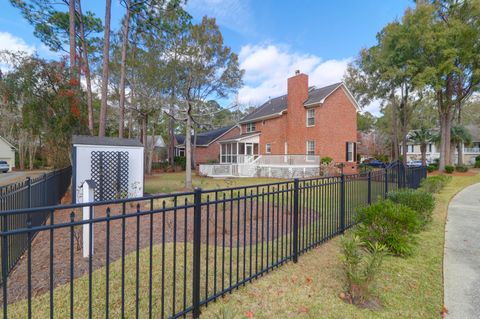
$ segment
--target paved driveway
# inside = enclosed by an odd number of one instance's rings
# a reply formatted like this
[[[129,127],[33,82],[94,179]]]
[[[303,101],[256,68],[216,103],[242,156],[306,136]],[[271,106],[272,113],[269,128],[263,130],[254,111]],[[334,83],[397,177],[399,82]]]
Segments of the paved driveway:
[[[445,305],[448,310],[448,319],[474,319],[480,317],[480,183],[468,187],[455,196],[449,204],[446,228],[444,265]]]
[[[14,171],[6,173],[0,173],[0,186],[3,186],[12,183],[22,181],[28,176],[33,177],[35,177],[45,173],[49,171],[41,170],[37,170],[33,171]]]

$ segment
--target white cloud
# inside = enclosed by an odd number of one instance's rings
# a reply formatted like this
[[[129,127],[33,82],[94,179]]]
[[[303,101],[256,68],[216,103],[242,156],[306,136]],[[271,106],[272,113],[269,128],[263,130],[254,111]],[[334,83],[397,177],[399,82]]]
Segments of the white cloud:
[[[22,51],[29,54],[33,54],[35,51],[35,47],[26,43],[22,38],[14,36],[11,33],[5,32],[0,31],[0,50],[21,51]]]
[[[241,34],[251,34],[254,30],[254,21],[249,0],[192,0],[187,2],[187,10],[196,17],[200,18],[203,16],[215,17],[218,24]]]
[[[257,105],[263,103],[270,97],[274,97],[280,95],[285,94],[287,90],[287,78],[293,75],[296,69],[304,73],[309,75],[309,85],[322,86],[341,81],[344,73],[351,58],[336,60],[324,60],[320,57],[312,54],[305,54],[289,51],[288,47],[270,44],[271,45],[247,45],[242,48],[239,55],[240,64],[241,68],[245,70],[245,86],[239,90],[239,101],[244,104]]]

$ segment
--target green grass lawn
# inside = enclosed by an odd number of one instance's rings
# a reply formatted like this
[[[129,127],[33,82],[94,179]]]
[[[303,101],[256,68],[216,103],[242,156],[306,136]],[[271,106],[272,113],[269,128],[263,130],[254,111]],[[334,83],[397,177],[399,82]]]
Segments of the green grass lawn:
[[[407,258],[389,257],[385,260],[376,293],[383,305],[383,309],[376,311],[358,308],[343,302],[338,296],[342,291],[342,285],[339,256],[339,238],[334,239],[310,252],[302,255],[297,264],[289,263],[265,277],[214,303],[202,312],[203,318],[245,318],[248,311],[252,312],[255,318],[420,318],[439,318],[443,303],[443,279],[442,270],[445,220],[449,201],[455,194],[465,187],[480,181],[480,175],[466,177],[454,177],[441,193],[436,195],[437,201],[433,222],[418,238],[418,245],[413,256]]]

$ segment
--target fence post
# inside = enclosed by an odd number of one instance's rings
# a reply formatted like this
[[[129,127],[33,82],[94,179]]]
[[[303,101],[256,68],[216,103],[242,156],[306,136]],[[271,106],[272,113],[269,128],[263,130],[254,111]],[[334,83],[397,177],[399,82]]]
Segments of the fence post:
[[[384,181],[385,179],[385,189],[384,198],[387,198],[388,188],[388,168],[385,168]]]
[[[26,180],[27,178],[27,188],[28,204],[28,208],[31,208],[32,206],[32,201],[31,186],[32,188],[31,181],[31,177],[27,177]]]
[[[193,308],[192,313],[194,319],[199,318],[200,314],[200,284],[201,248],[201,198],[202,192],[201,188],[195,188],[194,193],[194,218],[193,241],[193,272],[192,279],[193,283],[192,292],[192,304]]]
[[[340,182],[340,228],[340,232],[343,234],[345,230],[345,176],[342,172]]]
[[[47,174],[44,174],[43,177],[43,206],[48,206],[47,189]]]
[[[370,206],[371,202],[371,173],[369,170],[368,175],[368,197],[367,201],[368,199],[368,203]]]
[[[298,262],[298,247],[299,215],[299,182],[298,178],[294,178],[294,191],[293,196],[294,194],[293,203],[294,207],[293,208],[293,242],[292,240],[293,246],[293,262],[296,263]]]
[[[1,253],[2,257],[1,268],[2,266],[2,285],[3,297],[2,295],[3,303],[3,318],[8,318],[7,311],[8,306],[7,295],[8,297],[7,281],[9,268],[8,261],[8,237],[5,233],[7,232],[7,215],[3,215],[2,218],[2,247]]]

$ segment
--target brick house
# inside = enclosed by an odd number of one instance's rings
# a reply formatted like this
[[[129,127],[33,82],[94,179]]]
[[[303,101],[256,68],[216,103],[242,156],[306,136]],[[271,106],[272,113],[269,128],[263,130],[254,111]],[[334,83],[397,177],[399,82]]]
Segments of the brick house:
[[[220,147],[219,140],[232,137],[238,135],[240,132],[240,127],[237,125],[231,125],[220,128],[200,133],[197,134],[196,139],[197,139],[195,153],[195,159],[197,164],[204,164],[219,161]],[[185,135],[175,135],[175,156],[185,156]],[[191,138],[193,145],[194,137],[193,135]]]
[[[228,164],[235,165],[233,174],[231,169],[224,175],[237,175],[238,166],[242,164],[253,164],[263,166],[301,166],[301,168],[318,168],[321,157],[331,157],[335,163],[344,163],[346,172],[356,170],[357,118],[358,106],[353,96],[342,82],[319,88],[309,87],[307,75],[297,71],[295,75],[287,80],[287,94],[270,99],[251,113],[240,120],[237,126],[232,127],[227,133],[216,139],[214,147],[207,150],[213,159],[213,152],[217,151],[220,164]],[[212,175],[212,168],[204,168],[203,173],[207,175]],[[197,156],[197,162],[201,163],[202,156]],[[201,154],[197,146],[197,154]],[[226,172],[222,167],[221,171]]]

